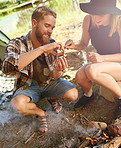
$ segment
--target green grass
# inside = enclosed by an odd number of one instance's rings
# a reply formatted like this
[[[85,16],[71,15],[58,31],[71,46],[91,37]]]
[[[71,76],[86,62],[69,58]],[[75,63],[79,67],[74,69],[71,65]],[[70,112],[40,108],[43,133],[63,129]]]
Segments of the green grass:
[[[14,4],[12,5],[11,5],[6,8],[0,10],[0,15],[3,16],[12,12],[15,11],[16,6],[18,6],[18,4]]]

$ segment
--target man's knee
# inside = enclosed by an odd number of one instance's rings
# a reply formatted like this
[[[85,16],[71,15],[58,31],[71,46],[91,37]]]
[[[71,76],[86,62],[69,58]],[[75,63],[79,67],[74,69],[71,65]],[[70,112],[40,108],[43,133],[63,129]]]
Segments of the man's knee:
[[[64,100],[68,100],[75,101],[78,97],[78,90],[75,88],[74,88],[70,90],[65,93],[63,97]]]
[[[26,112],[26,108],[27,98],[29,99],[29,98],[23,95],[17,95],[16,97],[12,99],[12,107],[17,111],[24,114]]]

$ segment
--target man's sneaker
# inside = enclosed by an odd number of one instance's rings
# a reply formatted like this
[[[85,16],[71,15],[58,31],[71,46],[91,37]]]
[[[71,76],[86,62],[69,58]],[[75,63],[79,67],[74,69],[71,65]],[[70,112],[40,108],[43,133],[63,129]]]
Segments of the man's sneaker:
[[[92,101],[94,98],[94,93],[90,96],[92,97],[88,97],[84,95],[80,98],[79,99],[74,105],[74,108],[79,108],[84,106],[88,103]]]
[[[114,114],[114,118],[116,119],[120,117],[121,117],[121,99],[118,99],[117,97],[116,102],[117,100],[117,104]]]

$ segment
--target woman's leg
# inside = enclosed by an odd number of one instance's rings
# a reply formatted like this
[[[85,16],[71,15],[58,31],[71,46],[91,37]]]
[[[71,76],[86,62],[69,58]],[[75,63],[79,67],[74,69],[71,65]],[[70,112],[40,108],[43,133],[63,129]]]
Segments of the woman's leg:
[[[75,103],[74,108],[78,108],[84,106],[85,105],[94,99],[94,94],[92,92],[92,81],[87,77],[86,72],[85,70],[88,65],[86,65],[82,67],[77,71],[75,79],[76,79],[77,83],[81,86],[85,93],[84,95],[80,97],[78,101]]]
[[[88,65],[84,65],[86,66],[81,67],[77,72],[75,77],[76,81],[81,87],[83,89],[87,96],[91,94],[92,92],[92,88],[93,84],[92,86],[92,81],[88,78],[85,70]]]
[[[85,69],[85,71],[86,75],[89,80],[94,82],[102,86],[103,86],[113,92],[118,98],[121,97],[121,89],[117,82],[115,81],[120,80],[121,80],[121,65],[118,63],[110,62],[106,62],[104,63],[96,63],[88,65]]]

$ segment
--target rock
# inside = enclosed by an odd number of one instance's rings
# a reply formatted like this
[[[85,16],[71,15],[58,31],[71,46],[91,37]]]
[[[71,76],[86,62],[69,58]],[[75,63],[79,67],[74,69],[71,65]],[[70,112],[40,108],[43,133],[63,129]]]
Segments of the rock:
[[[95,128],[100,128],[101,130],[105,130],[107,128],[107,124],[105,122],[101,122],[91,121],[88,123],[87,130],[87,131],[91,129],[89,128],[97,127]]]
[[[115,102],[115,96],[116,98],[115,94],[112,93],[112,92],[105,88],[101,86],[100,87],[99,92],[101,96],[102,96],[107,100],[113,102]],[[118,84],[121,88],[121,81],[117,81]]]

